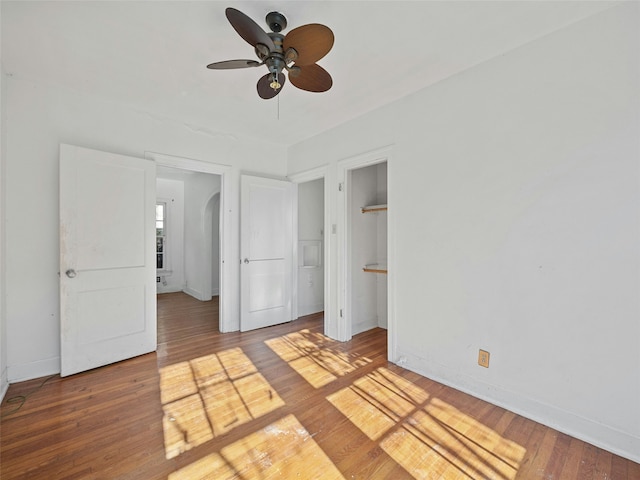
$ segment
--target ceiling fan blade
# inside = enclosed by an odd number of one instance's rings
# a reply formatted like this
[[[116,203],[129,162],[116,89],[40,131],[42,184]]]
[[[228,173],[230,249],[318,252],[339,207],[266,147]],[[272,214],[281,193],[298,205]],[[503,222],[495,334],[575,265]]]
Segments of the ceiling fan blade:
[[[262,44],[268,47],[270,51],[275,50],[275,46],[272,40],[264,30],[249,17],[240,11],[230,7],[228,7],[225,11],[228,20],[239,35],[246,41],[254,47],[258,44]]]
[[[316,64],[301,66],[297,64],[293,66],[301,69],[295,77],[290,73],[289,78],[290,82],[299,89],[312,92],[324,92],[330,89],[333,83],[331,75],[323,68]]]
[[[285,37],[283,45],[285,52],[290,48],[297,50],[298,56],[295,62],[299,66],[312,65],[325,56],[332,48],[334,41],[334,35],[330,28],[320,24],[308,24],[291,30]]]
[[[256,67],[262,65],[262,63],[252,60],[239,59],[237,60],[229,60],[211,63],[212,64],[207,65],[207,68],[212,69],[236,69],[241,68]]]
[[[284,86],[286,79],[285,75],[282,73],[278,73],[278,82],[280,83],[281,87],[275,90],[270,86],[272,79],[273,74],[270,72],[265,75],[258,80],[257,85],[257,90],[260,97],[264,99],[268,99],[273,98],[278,95]]]

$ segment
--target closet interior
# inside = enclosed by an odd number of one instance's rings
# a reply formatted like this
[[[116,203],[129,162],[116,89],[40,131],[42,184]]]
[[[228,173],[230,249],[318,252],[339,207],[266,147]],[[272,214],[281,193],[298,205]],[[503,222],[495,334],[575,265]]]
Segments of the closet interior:
[[[377,327],[387,328],[387,163],[383,162],[351,170],[349,174],[350,254],[350,261],[351,331],[352,335]]]

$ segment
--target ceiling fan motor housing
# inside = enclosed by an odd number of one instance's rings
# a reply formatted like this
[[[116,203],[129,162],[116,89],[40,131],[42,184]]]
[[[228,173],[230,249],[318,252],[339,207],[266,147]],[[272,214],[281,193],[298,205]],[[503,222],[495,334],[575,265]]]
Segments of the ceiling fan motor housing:
[[[270,38],[272,39],[275,46],[275,50],[271,51],[267,56],[262,59],[267,66],[270,72],[276,75],[281,72],[286,65],[282,47],[284,38],[283,34],[275,33],[269,33]]]

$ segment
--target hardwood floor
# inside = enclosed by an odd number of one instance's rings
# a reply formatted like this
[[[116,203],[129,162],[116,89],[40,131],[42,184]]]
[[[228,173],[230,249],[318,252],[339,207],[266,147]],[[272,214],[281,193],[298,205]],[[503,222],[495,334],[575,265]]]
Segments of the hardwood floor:
[[[563,479],[640,480],[640,465],[386,362],[386,330],[370,330],[342,344],[322,336],[322,315],[310,315],[294,322],[246,333],[218,334],[217,301],[199,302],[184,294],[167,294],[158,296],[158,352],[62,379],[58,376],[11,385],[0,410],[0,479],[13,479],[261,479]],[[23,406],[13,413],[19,404],[7,402],[20,395],[27,396]]]

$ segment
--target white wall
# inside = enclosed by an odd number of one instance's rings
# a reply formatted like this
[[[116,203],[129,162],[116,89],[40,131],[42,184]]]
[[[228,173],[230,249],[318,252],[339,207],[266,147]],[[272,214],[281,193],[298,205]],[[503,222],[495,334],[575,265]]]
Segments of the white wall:
[[[0,401],[2,401],[8,387],[7,367],[6,316],[5,285],[4,269],[5,261],[5,216],[4,212],[5,202],[4,198],[5,194],[5,173],[4,169],[5,161],[5,125],[6,125],[4,112],[5,96],[5,87],[6,83],[4,80],[5,75],[4,71],[1,67],[2,63],[0,54]]]
[[[395,237],[395,322],[397,357],[408,368],[640,462],[640,239],[639,134],[640,128],[640,71],[639,3],[629,1],[549,35],[289,149],[289,175],[343,159],[393,143],[393,160],[388,164],[389,200],[393,206]],[[479,347],[491,352],[490,369],[476,365]]]
[[[299,242],[298,253],[299,257],[298,268],[298,315],[302,316],[323,311],[324,307],[324,261],[322,257],[324,236],[324,178],[298,184],[298,238]],[[303,266],[303,246],[309,242],[319,245],[319,251],[320,265],[316,267]]]
[[[185,292],[198,299],[204,301],[211,300],[211,262],[210,254],[205,257],[205,253],[211,249],[212,232],[211,211],[207,212],[207,205],[212,197],[220,191],[220,177],[216,175],[198,174],[189,176],[185,179],[185,206],[184,231]]]
[[[233,219],[230,247],[234,258],[239,258],[239,227],[237,207],[239,203],[239,170],[245,170],[280,176],[286,174],[285,149],[275,145],[268,145],[227,132],[196,131],[187,125],[124,105],[24,79],[15,76],[3,78],[6,95],[2,107],[5,114],[5,169],[7,178],[5,196],[6,243],[5,271],[6,285],[7,361],[9,381],[18,381],[59,372],[59,320],[58,265],[59,249],[58,228],[58,147],[60,143],[74,144],[90,148],[139,157],[149,151],[231,166],[230,179],[234,194],[234,203],[228,206]],[[238,310],[239,268],[233,270],[230,288],[235,295],[231,322],[239,326]],[[265,148],[274,153],[269,157],[283,161],[263,162]]]
[[[161,280],[157,285],[157,293],[179,292],[183,290],[185,286],[184,251],[184,182],[180,180],[157,178],[156,183],[156,196],[158,201],[166,202],[167,230],[167,257],[168,262],[165,268],[168,272],[160,276]]]

